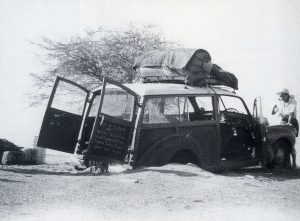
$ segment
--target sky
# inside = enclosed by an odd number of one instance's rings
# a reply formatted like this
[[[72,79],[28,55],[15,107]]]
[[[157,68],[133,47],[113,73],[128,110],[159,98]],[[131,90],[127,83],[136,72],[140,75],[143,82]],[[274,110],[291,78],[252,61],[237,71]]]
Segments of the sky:
[[[285,87],[300,100],[300,93],[299,87],[300,81],[300,2],[296,0],[189,0],[182,1],[174,0],[64,0],[0,0],[0,138],[5,138],[22,146],[32,146],[34,136],[38,135],[46,105],[36,108],[30,108],[27,93],[33,93],[31,73],[40,73],[45,69],[37,59],[42,52],[31,44],[30,41],[37,41],[42,37],[46,37],[56,41],[64,41],[75,35],[81,34],[86,30],[102,26],[120,29],[125,27],[132,23],[150,23],[159,26],[166,36],[168,40],[180,42],[183,46],[191,48],[204,48],[211,54],[212,62],[235,74],[239,81],[239,87],[238,94],[245,99],[250,110],[252,110],[253,99],[258,96],[262,97],[264,114],[268,117],[270,121],[275,123],[279,120],[269,114],[274,103],[278,102],[276,92]]]

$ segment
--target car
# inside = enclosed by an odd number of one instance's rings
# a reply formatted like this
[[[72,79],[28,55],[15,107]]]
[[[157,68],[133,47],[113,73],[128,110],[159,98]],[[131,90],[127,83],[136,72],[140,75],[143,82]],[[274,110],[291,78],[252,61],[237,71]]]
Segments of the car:
[[[203,87],[187,85],[178,83],[142,83],[122,84],[104,76],[101,88],[90,91],[74,82],[57,76],[48,104],[42,124],[38,140],[38,146],[52,149],[69,153],[84,154],[85,162],[92,161],[101,162],[105,164],[129,164],[134,168],[149,166],[160,166],[170,163],[192,163],[206,170],[213,171],[257,165],[268,166],[277,165],[281,167],[287,166],[290,157],[289,151],[295,143],[295,131],[288,125],[269,126],[258,119],[263,119],[259,114],[258,102],[256,100],[252,114],[249,110],[244,100],[229,88],[209,85]]]

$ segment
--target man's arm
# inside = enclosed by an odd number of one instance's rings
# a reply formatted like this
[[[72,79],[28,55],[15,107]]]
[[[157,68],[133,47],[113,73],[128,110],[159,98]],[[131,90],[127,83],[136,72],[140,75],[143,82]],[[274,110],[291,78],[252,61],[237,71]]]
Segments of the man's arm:
[[[278,106],[275,104],[272,110],[272,115],[276,114],[279,110]]]

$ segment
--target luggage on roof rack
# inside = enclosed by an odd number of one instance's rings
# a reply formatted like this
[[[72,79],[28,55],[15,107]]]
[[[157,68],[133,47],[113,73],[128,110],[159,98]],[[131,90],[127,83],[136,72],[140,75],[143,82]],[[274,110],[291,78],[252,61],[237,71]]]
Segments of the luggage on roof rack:
[[[138,71],[139,71],[145,83],[152,82],[166,82],[185,83],[191,85],[203,86],[208,85],[222,85],[230,87],[234,89],[238,89],[238,79],[231,73],[225,71],[217,65],[212,63],[210,54],[205,49],[169,49],[171,50],[159,51],[151,51],[143,54],[136,58],[133,68]]]

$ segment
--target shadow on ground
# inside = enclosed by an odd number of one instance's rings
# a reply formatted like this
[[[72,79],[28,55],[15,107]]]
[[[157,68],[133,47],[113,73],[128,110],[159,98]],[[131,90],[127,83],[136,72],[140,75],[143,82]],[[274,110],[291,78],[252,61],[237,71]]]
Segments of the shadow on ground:
[[[166,169],[157,167],[153,168],[149,167],[151,168],[144,167],[146,168],[140,168],[132,170],[128,170],[122,173],[133,174],[133,173],[150,172],[156,172],[166,174],[173,174],[179,176],[188,177],[192,177],[199,176],[199,174],[190,172],[177,170],[171,169]]]
[[[26,182],[16,180],[4,179],[0,179],[0,182],[13,183],[24,183]]]
[[[223,172],[221,175],[232,177],[240,177],[245,176],[247,175],[252,176],[255,178],[268,178],[273,180],[282,181],[294,179],[300,179],[300,168],[294,169],[275,169],[269,170],[264,168],[258,167],[255,167],[251,168],[246,168],[228,171]]]

